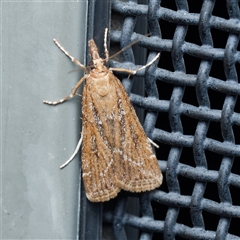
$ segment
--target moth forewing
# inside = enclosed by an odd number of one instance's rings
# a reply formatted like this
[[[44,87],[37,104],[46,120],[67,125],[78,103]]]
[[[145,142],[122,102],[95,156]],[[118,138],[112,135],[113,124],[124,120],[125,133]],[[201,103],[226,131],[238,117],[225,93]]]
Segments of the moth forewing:
[[[87,197],[90,201],[97,202],[103,202],[115,197],[121,189],[134,192],[140,192],[152,190],[160,186],[162,182],[162,175],[155,155],[151,146],[150,142],[141,125],[124,87],[112,71],[122,71],[130,74],[134,74],[138,71],[152,64],[159,56],[159,54],[151,61],[146,65],[134,71],[125,69],[113,68],[109,69],[103,64],[109,59],[106,41],[107,37],[107,28],[105,32],[104,44],[106,59],[100,58],[98,49],[93,39],[89,41],[89,50],[92,58],[93,64],[90,71],[77,60],[68,53],[56,40],[54,41],[61,50],[75,63],[84,69],[86,73],[84,77],[77,83],[71,94],[60,100],[55,102],[43,101],[47,104],[54,105],[61,103],[74,96],[81,83],[86,80],[82,95],[82,121],[83,125],[82,132],[82,175]],[[79,141],[78,147],[72,156],[62,167],[66,166],[74,157],[79,147],[81,142]]]
[[[123,113],[118,117],[122,118],[121,123],[121,129],[123,129],[119,138],[122,139],[121,144],[121,148],[119,152],[120,161],[116,161],[116,163],[121,170],[122,172],[117,175],[117,180],[120,185],[123,189],[135,192],[140,192],[154,189],[160,186],[162,182],[162,177],[158,163],[155,154],[154,154],[150,143],[141,125],[133,107],[127,94],[124,87],[122,85],[119,80],[115,76],[116,94],[118,99],[119,105],[119,112]]]

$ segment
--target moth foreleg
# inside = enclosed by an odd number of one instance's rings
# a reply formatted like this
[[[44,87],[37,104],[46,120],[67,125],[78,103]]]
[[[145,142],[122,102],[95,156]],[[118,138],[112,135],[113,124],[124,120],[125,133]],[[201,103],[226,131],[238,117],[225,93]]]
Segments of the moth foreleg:
[[[54,42],[65,55],[70,58],[72,62],[73,62],[77,65],[81,67],[87,74],[88,72],[87,67],[82,64],[75,58],[68,53],[60,44],[56,39],[53,39]]]
[[[56,105],[62,103],[78,94],[76,93],[78,89],[82,83],[87,77],[87,75],[84,75],[78,82],[72,91],[71,94],[70,94],[67,96],[57,101],[53,102],[45,100],[44,99],[43,103],[51,105]]]
[[[150,62],[145,65],[141,67],[136,70],[132,70],[121,68],[109,68],[109,70],[121,72],[125,72],[130,74],[133,75],[137,73],[137,72],[146,68],[152,64],[153,64],[153,62],[157,60],[159,58],[160,54],[159,52]]]
[[[154,63],[152,62],[154,62],[159,58],[160,54],[159,52],[150,62],[145,65],[141,67],[134,71],[136,72],[134,74],[139,71],[146,68],[152,64]]]
[[[83,138],[83,134],[81,134],[81,138],[80,138],[76,148],[74,152],[70,158],[63,164],[60,166],[60,170],[61,169],[68,165],[74,158],[78,152],[82,143]]]

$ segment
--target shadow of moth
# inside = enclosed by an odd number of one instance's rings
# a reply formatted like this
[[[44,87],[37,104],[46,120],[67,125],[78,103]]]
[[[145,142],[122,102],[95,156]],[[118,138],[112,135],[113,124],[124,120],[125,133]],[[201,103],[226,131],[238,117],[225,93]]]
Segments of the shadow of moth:
[[[82,145],[82,174],[87,198],[93,202],[103,202],[115,197],[121,189],[133,192],[142,192],[152,190],[160,186],[162,182],[162,175],[155,155],[150,144],[154,144],[146,135],[140,123],[124,87],[116,76],[114,76],[113,71],[119,71],[134,74],[138,71],[145,68],[153,63],[159,56],[159,54],[151,61],[146,65],[134,71],[118,68],[107,68],[105,65],[109,58],[107,47],[107,28],[105,31],[104,44],[106,60],[99,57],[98,49],[93,39],[88,42],[93,65],[88,67],[81,64],[78,60],[73,57],[54,39],[55,44],[76,64],[85,71],[85,75],[81,78],[72,91],[71,94],[56,102],[42,101],[47,104],[54,105],[59,104],[76,95],[78,89],[85,79],[86,80],[82,95],[82,133],[77,147],[74,153],[67,162],[59,168],[65,167],[75,156]]]

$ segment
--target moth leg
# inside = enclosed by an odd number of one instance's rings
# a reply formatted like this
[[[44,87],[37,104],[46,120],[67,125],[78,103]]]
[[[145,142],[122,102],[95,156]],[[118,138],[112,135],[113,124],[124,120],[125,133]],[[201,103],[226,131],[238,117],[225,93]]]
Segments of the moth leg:
[[[108,28],[105,29],[104,39],[104,43],[105,55],[106,59],[105,59],[107,63],[109,58],[109,53],[107,47],[107,38]]]
[[[152,64],[154,63],[152,62],[154,62],[160,57],[160,53],[158,53],[150,62],[143,66],[139,68],[135,71],[135,73],[141,70],[146,68]]]
[[[109,70],[114,71],[121,72],[125,72],[130,74],[133,75],[137,72],[132,70],[121,68],[109,68]]]
[[[150,62],[134,71],[132,70],[130,70],[122,68],[109,68],[109,70],[121,72],[125,72],[130,74],[133,75],[137,73],[139,71],[146,68],[152,64],[153,64],[153,62],[157,60],[159,58],[160,54],[159,52]]]
[[[74,158],[78,152],[82,143],[83,138],[83,134],[81,134],[81,138],[79,140],[75,150],[71,157],[63,164],[60,166],[60,170],[61,169],[68,165]]]
[[[149,142],[154,146],[157,148],[159,148],[159,146],[149,138],[148,137]]]
[[[54,42],[65,55],[70,58],[72,62],[73,62],[77,65],[81,67],[87,74],[88,72],[87,67],[82,64],[75,58],[68,53],[60,44],[56,39],[53,39]]]
[[[76,93],[78,89],[82,83],[87,77],[89,75],[84,75],[78,82],[72,91],[71,94],[57,101],[53,102],[44,100],[43,103],[51,105],[56,105],[64,102],[70,98],[74,97],[74,96],[78,94]]]

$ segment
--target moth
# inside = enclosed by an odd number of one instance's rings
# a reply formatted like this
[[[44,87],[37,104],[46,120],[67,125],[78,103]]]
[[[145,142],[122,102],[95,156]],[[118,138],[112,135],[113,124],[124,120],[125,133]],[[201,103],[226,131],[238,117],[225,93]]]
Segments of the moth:
[[[115,197],[122,190],[134,192],[141,192],[153,190],[161,185],[162,181],[162,174],[155,155],[152,148],[151,143],[154,144],[146,135],[140,123],[126,91],[118,78],[112,73],[115,71],[126,72],[130,74],[134,74],[138,71],[145,68],[153,63],[159,56],[159,54],[151,61],[146,65],[134,71],[126,69],[116,68],[107,68],[106,65],[109,59],[109,54],[107,48],[107,29],[105,29],[104,46],[106,59],[100,57],[98,49],[93,39],[88,42],[91,57],[93,65],[86,67],[73,57],[54,39],[55,44],[76,64],[85,71],[85,75],[81,78],[72,91],[71,94],[56,102],[44,101],[43,102],[50,105],[57,105],[76,95],[79,87],[85,80],[85,83],[82,94],[82,133],[77,147],[74,153],[67,162],[59,168],[65,167],[75,156],[82,145],[82,176],[84,183],[87,198],[93,202],[103,202]]]

